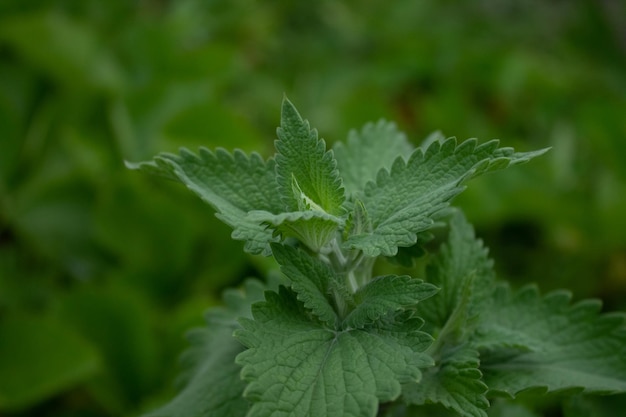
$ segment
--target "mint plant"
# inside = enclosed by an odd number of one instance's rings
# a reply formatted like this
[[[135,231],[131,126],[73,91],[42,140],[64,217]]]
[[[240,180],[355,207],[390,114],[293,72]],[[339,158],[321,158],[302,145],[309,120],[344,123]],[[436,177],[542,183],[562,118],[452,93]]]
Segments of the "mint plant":
[[[626,392],[626,331],[621,314],[600,314],[600,301],[590,300],[572,304],[570,293],[563,291],[542,295],[534,285],[515,290],[495,278],[492,259],[461,211],[450,206],[451,200],[463,190],[467,181],[482,174],[529,161],[547,151],[516,152],[495,140],[480,144],[474,138],[460,143],[434,135],[415,149],[392,123],[382,121],[351,132],[346,143],[338,142],[331,151],[288,100],[284,98],[275,156],[267,160],[255,153],[200,150],[197,154],[184,149],[177,155],[164,152],[148,162],[127,165],[181,182],[214,208],[218,218],[233,228],[232,238],[243,241],[246,253],[272,256],[280,267],[282,277],[270,276],[265,282],[250,280],[242,288],[227,290],[223,306],[208,310],[205,327],[190,333],[191,346],[184,356],[183,388],[171,402],[148,415],[153,417],[266,416],[487,416],[491,398],[498,396],[513,398],[522,391],[609,394]],[[392,275],[374,276],[374,264],[380,258],[404,262],[423,255],[429,263],[424,276]],[[433,229],[448,226],[447,241],[425,256]]]

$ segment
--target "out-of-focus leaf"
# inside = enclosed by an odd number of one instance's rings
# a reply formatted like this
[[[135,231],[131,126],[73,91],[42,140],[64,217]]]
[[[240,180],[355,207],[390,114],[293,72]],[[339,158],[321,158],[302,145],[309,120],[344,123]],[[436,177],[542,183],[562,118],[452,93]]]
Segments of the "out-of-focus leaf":
[[[153,319],[149,306],[143,298],[129,288],[119,287],[117,288],[87,288],[75,291],[61,302],[59,314],[65,321],[69,323],[99,351],[104,363],[102,371],[87,384],[93,396],[100,401],[101,405],[118,414],[131,404],[135,403],[158,384],[159,358],[159,347],[156,334],[153,330]]]
[[[187,147],[191,149],[195,149],[202,146],[212,148],[220,144],[229,149],[241,149],[247,152],[258,151],[271,144],[271,140],[261,141],[261,139],[245,118],[237,114],[220,103],[208,101],[203,97],[196,103],[192,103],[173,115],[164,126],[166,145],[174,150],[180,147]]]
[[[522,405],[523,404],[515,404],[517,403],[501,400],[496,400],[488,410],[487,413],[489,417],[539,417],[538,415]]]
[[[17,65],[3,62],[0,66],[0,169],[0,194],[2,194],[2,184],[10,181],[9,177],[19,164],[19,156],[22,143],[22,135],[25,128],[30,103],[35,92],[35,84],[32,76],[24,72],[22,68]]]
[[[21,15],[16,15],[0,19],[0,41],[9,44],[32,65],[57,80],[70,87],[84,87],[102,90],[116,90],[120,88],[122,83],[122,76],[115,62],[108,54],[94,31],[87,25],[59,13],[49,12]]]
[[[0,409],[9,410],[23,409],[73,387],[95,374],[101,367],[100,358],[96,350],[65,323],[48,318],[22,317],[14,317],[5,318],[0,324]]]
[[[594,396],[577,395],[567,399],[563,408],[563,413],[564,417],[614,417],[619,410],[626,410],[626,394],[598,397]]]
[[[12,196],[11,204],[8,211],[9,218],[15,234],[29,245],[32,251],[75,278],[87,279],[94,274],[95,260],[93,256],[94,244],[92,237],[92,217],[90,196],[94,195],[93,190],[88,182],[63,172],[57,172],[55,167],[45,167],[35,176],[21,186]]]
[[[204,290],[213,290],[237,279],[247,262],[240,243],[229,239],[230,230],[212,215],[209,208],[176,184],[163,183],[158,190],[148,178],[134,177],[133,173],[122,173],[126,186],[115,185],[102,192],[96,211],[95,236],[116,261],[119,278],[136,285],[158,300],[171,300],[183,295],[192,280],[201,281]],[[213,238],[218,236],[224,237],[218,244]]]

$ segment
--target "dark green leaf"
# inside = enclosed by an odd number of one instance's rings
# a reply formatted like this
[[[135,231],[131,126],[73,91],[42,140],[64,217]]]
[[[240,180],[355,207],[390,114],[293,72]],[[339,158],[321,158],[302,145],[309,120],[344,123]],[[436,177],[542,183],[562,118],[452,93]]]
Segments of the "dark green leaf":
[[[102,365],[101,359],[93,346],[83,339],[69,326],[61,322],[46,318],[15,317],[3,319],[0,323],[0,410],[21,410],[58,394],[95,375]]]
[[[481,366],[485,380],[491,391],[508,395],[512,397],[522,390],[537,388],[547,391],[556,391],[578,389],[588,393],[615,393],[626,392],[626,329],[623,316],[615,314],[598,314],[602,304],[596,300],[586,300],[570,305],[571,294],[563,291],[554,292],[542,297],[535,287],[527,287],[513,294],[507,287],[500,287],[494,295],[494,307],[484,312],[473,345],[481,351]]]
[[[244,396],[253,403],[248,416],[252,417],[271,416],[347,416],[362,417],[375,415],[379,402],[395,400],[401,393],[401,383],[419,380],[421,375],[420,369],[432,365],[431,358],[421,352],[430,344],[431,339],[428,335],[419,331],[422,322],[416,319],[384,320],[362,329],[339,331],[326,327],[322,322],[312,320],[304,307],[296,298],[295,294],[284,288],[278,293],[266,292],[266,301],[253,305],[254,320],[242,320],[243,330],[236,332],[236,337],[249,348],[237,357],[237,362],[243,365],[242,377],[249,383]]]
[[[441,354],[441,358],[434,367],[424,371],[422,380],[403,385],[403,397],[410,404],[420,405],[427,404],[440,404],[464,417],[487,417],[486,410],[489,406],[489,402],[486,398],[487,386],[482,382],[479,367],[478,352],[466,346],[445,347]]]

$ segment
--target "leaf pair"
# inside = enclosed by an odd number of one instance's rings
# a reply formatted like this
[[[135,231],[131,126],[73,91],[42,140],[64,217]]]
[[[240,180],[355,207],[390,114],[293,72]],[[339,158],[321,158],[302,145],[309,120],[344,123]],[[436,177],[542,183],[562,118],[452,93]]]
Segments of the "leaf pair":
[[[281,287],[278,293],[267,292],[265,301],[252,306],[253,319],[241,319],[242,329],[236,332],[236,338],[248,348],[237,357],[237,362],[243,366],[242,377],[249,382],[244,395],[253,403],[249,416],[277,415],[294,416],[375,415],[379,402],[395,400],[401,393],[401,384],[420,380],[422,369],[432,365],[432,359],[422,352],[431,344],[431,336],[419,330],[424,322],[406,309],[437,292],[435,287],[407,276],[381,276],[352,295],[342,287],[342,280],[323,262],[296,248],[273,244],[273,252],[281,265],[281,269],[291,282],[290,288]]]
[[[370,257],[396,255],[399,247],[414,246],[419,234],[431,228],[453,197],[462,191],[464,181],[483,173],[526,161],[544,152],[515,153],[511,148],[498,148],[498,140],[479,145],[472,139],[457,145],[456,139],[434,140],[428,147],[414,149],[393,124],[382,121],[375,125],[367,124],[361,132],[351,131],[346,144],[338,142],[332,151],[326,150],[326,144],[301,116],[288,100],[284,98],[275,157],[265,160],[255,152],[248,156],[237,150],[231,154],[221,148],[214,152],[201,148],[197,155],[183,149],[179,155],[162,153],[151,161],[127,166],[163,175],[183,183],[216,210],[218,217],[233,228],[232,238],[245,241],[245,250],[250,253],[270,255],[269,243],[280,241],[279,236],[295,238],[315,252],[324,251],[326,245],[344,231],[346,241],[342,250],[358,250]],[[356,225],[353,219],[361,219]]]

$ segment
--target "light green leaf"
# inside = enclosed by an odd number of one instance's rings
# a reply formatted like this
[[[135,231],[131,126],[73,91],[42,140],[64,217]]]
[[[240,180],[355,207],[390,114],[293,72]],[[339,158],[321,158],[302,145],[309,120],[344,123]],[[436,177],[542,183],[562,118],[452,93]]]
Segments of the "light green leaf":
[[[418,330],[421,325],[420,319],[382,320],[363,329],[339,331],[327,327],[321,322],[312,320],[307,311],[293,293],[283,287],[279,293],[266,292],[266,301],[253,305],[254,320],[241,320],[243,330],[236,332],[236,337],[249,348],[237,357],[237,362],[243,366],[242,377],[249,383],[244,396],[253,403],[248,417],[277,416],[310,416],[314,417],[331,416],[375,416],[380,401],[392,401],[401,394],[401,383],[420,380],[421,369],[432,365],[431,358],[422,353],[432,339],[426,334]]]
[[[281,126],[277,130],[278,139],[275,144],[277,149],[276,162],[276,170],[280,193],[290,212],[300,210],[300,205],[303,199],[308,199],[327,213],[333,215],[340,215],[343,211],[342,206],[344,199],[344,193],[336,167],[336,163],[332,151],[326,151],[326,146],[323,139],[319,139],[316,129],[310,129],[308,121],[304,120],[290,101],[285,98],[282,103],[281,120]],[[294,177],[302,194],[294,193]]]
[[[408,307],[414,307],[421,301],[432,296],[438,291],[437,287],[406,275],[400,276],[389,275],[378,277],[359,289],[353,296],[357,307],[345,318],[344,327],[349,328],[361,328],[370,323],[376,322],[384,315],[389,314]]]
[[[374,124],[369,122],[360,131],[350,130],[346,143],[336,142],[333,147],[339,172],[347,195],[352,196],[362,191],[366,183],[375,180],[377,172],[383,168],[389,169],[396,158],[401,157],[408,159],[414,147],[408,142],[405,135],[399,131],[394,123],[381,120]]]
[[[450,218],[450,228],[447,243],[443,244],[432,263],[427,269],[427,281],[443,289],[429,302],[419,306],[420,315],[428,323],[441,329],[446,327],[447,331],[459,334],[469,331],[469,322],[479,314],[480,310],[488,307],[490,297],[494,289],[495,275],[493,269],[493,262],[488,256],[488,251],[483,245],[482,241],[476,238],[473,228],[459,210]],[[453,315],[456,321],[451,323]]]
[[[430,229],[454,196],[463,190],[463,182],[480,174],[524,162],[546,151],[516,153],[510,148],[499,148],[496,140],[479,145],[475,139],[468,140],[457,146],[457,139],[451,138],[443,142],[434,141],[425,152],[417,148],[406,163],[401,157],[395,160],[390,170],[384,169],[378,172],[375,183],[369,181],[361,198],[372,221],[374,232],[351,236],[346,243],[347,248],[362,250],[367,256],[375,257],[380,255],[391,256],[396,254],[399,246],[412,246],[416,241],[416,234]]]
[[[344,238],[348,239],[347,238],[351,235],[358,235],[372,232],[372,225],[366,210],[363,204],[359,199],[354,202],[354,208],[350,213],[346,221],[346,226],[344,230]]]
[[[535,287],[529,286],[514,294],[506,287],[500,287],[493,297],[494,306],[482,314],[481,322],[472,344],[480,350],[484,379],[492,391],[513,397],[520,391],[531,388],[538,388],[548,391],[579,389],[587,393],[615,393],[626,392],[626,329],[623,315],[598,314],[602,304],[596,300],[586,300],[570,305],[571,295],[563,291],[554,292],[542,297]]]
[[[230,289],[224,296],[226,306],[210,309],[206,315],[207,326],[189,333],[190,347],[183,356],[183,362],[187,369],[181,376],[179,383],[184,383],[184,387],[177,396],[164,406],[146,415],[146,417],[232,417],[245,416],[250,404],[242,397],[246,385],[240,378],[241,369],[235,362],[235,357],[245,348],[231,335],[238,326],[236,319],[241,316],[250,317],[250,306],[253,302],[263,299],[263,291],[266,287],[258,281],[248,281],[243,292]]]
[[[284,208],[279,200],[273,160],[264,161],[260,155],[253,153],[249,156],[238,150],[231,154],[223,149],[217,149],[215,153],[201,147],[197,155],[185,149],[181,150],[179,155],[163,153],[155,157],[153,161],[126,165],[130,168],[139,169],[154,174],[159,174],[178,180],[194,192],[217,211],[216,216],[233,228],[232,238],[246,241],[245,250],[251,253],[262,253],[269,254],[269,242],[277,240],[265,226],[247,217],[247,212],[253,210],[263,210],[273,213],[281,213]]]
[[[275,214],[265,211],[253,211],[247,214],[246,219],[255,224],[264,224],[269,226],[276,234],[280,234],[283,238],[292,237],[297,239],[308,247],[314,252],[318,252],[334,238],[339,227],[343,224],[343,220],[339,218],[320,211],[303,211]]]
[[[418,383],[414,382],[403,385],[403,398],[410,404],[418,405],[429,404],[440,404],[449,409],[456,411],[460,416],[469,417],[487,417],[486,410],[489,406],[489,402],[486,398],[487,387],[481,380],[482,375],[479,369],[478,352],[466,346],[445,347],[441,354],[441,358],[434,367],[424,371],[422,380]]]
[[[337,305],[337,296],[340,301],[347,292],[342,286],[341,280],[329,266],[320,260],[312,257],[303,251],[290,246],[273,244],[272,251],[275,258],[281,266],[281,271],[291,282],[291,289],[297,293],[298,300],[302,301],[306,309],[310,309],[317,318],[333,327],[337,324],[338,318],[336,309],[343,307]],[[346,303],[350,300],[345,299]]]

